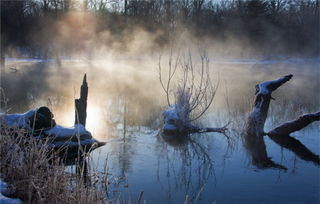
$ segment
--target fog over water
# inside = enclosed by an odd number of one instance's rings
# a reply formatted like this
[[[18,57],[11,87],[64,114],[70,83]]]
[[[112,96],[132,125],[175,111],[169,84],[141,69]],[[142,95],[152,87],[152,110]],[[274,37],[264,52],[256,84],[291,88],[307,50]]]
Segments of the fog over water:
[[[28,37],[36,46],[40,45],[37,53],[29,54],[26,48],[7,45],[5,66],[1,70],[1,112],[13,113],[22,112],[42,106],[48,106],[52,111],[57,124],[68,127],[74,125],[74,99],[78,98],[83,77],[86,73],[89,89],[86,127],[96,139],[108,142],[105,146],[99,148],[91,153],[89,167],[92,172],[103,173],[106,167],[111,184],[105,189],[107,198],[111,200],[119,199],[121,203],[134,202],[141,191],[144,191],[143,199],[150,203],[184,203],[187,194],[190,201],[194,203],[284,203],[319,203],[319,164],[302,158],[296,151],[280,145],[268,137],[262,139],[263,152],[274,162],[288,169],[262,168],[245,145],[244,128],[246,119],[252,108],[255,92],[255,85],[263,81],[276,79],[284,75],[293,74],[293,78],[273,93],[265,128],[268,131],[285,122],[293,120],[304,114],[319,111],[320,103],[319,91],[320,83],[320,57],[316,56],[303,56],[304,49],[299,50],[299,54],[289,54],[289,48],[280,43],[281,37],[272,35],[276,28],[268,24],[258,24],[269,28],[264,37],[270,39],[270,45],[260,48],[255,44],[255,40],[224,31],[221,37],[202,35],[179,21],[167,23],[175,29],[169,30],[127,23],[123,20],[93,12],[83,12],[79,9],[69,11],[55,19],[49,15],[42,19],[41,28]],[[162,123],[162,113],[167,107],[167,99],[159,80],[159,63],[167,77],[170,56],[174,59],[191,56],[195,72],[199,71],[201,64],[201,55],[209,58],[210,77],[217,90],[214,100],[207,112],[194,123],[201,127],[220,127],[230,122],[228,136],[218,133],[192,134],[189,139],[169,140],[160,134]],[[290,135],[315,154],[320,155],[320,123],[316,123]],[[173,85],[177,85],[181,76],[179,70],[173,79]],[[237,28],[237,21],[228,23],[226,27]]]

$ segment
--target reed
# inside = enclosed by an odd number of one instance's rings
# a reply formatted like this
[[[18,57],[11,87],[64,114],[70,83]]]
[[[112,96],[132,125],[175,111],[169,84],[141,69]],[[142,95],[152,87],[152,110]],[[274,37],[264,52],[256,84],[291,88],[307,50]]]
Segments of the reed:
[[[53,151],[48,148],[48,140],[40,140],[28,137],[24,130],[18,129],[14,129],[1,125],[0,150],[0,162],[1,178],[5,180],[9,185],[9,188],[12,193],[12,196],[19,198],[26,203],[108,203],[105,196],[105,192],[97,188],[93,185],[87,185],[84,181],[83,177],[88,175],[72,173],[66,171],[66,166],[58,156]],[[77,168],[82,169],[79,162],[76,167]]]

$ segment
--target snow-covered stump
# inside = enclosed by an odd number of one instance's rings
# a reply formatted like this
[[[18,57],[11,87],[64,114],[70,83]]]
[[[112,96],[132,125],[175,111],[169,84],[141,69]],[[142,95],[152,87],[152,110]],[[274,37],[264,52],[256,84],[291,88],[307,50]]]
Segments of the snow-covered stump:
[[[290,74],[280,78],[276,80],[268,81],[256,85],[256,94],[252,111],[247,119],[246,128],[247,135],[263,136],[265,134],[264,131],[264,125],[267,117],[270,101],[272,98],[271,94],[274,91],[282,85],[291,79],[293,75]]]

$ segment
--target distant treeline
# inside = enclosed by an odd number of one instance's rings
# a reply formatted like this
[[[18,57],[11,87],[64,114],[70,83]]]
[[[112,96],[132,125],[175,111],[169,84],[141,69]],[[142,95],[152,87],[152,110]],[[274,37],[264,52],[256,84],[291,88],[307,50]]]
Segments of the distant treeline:
[[[124,35],[128,35],[128,30],[133,29],[138,26],[151,34],[156,32],[160,33],[154,41],[160,48],[167,45],[171,38],[182,29],[186,30],[198,39],[209,38],[223,42],[231,38],[249,42],[253,48],[265,54],[301,55],[312,56],[319,56],[320,32],[319,0],[178,0],[86,0],[82,1],[60,0],[28,0],[24,1],[1,1],[1,55],[12,53],[12,50],[44,57],[52,55],[59,44],[67,41],[56,40],[58,35],[61,39],[61,28],[57,27],[55,23],[61,21],[69,12],[84,12],[94,16],[85,20],[90,24],[90,19],[98,26],[92,27],[94,34],[107,30],[115,41]],[[85,38],[93,37],[89,31],[85,29],[83,36],[74,43],[76,50]],[[80,35],[72,25],[69,29],[75,29],[75,35]],[[72,41],[72,37],[69,36],[68,41]],[[78,26],[82,26],[81,22]]]

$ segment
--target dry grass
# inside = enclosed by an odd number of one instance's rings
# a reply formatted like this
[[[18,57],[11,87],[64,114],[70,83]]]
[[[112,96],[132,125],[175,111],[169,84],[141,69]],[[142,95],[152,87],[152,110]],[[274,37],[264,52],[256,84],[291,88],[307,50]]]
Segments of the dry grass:
[[[26,136],[23,130],[18,129],[14,130],[1,126],[0,149],[0,154],[1,164],[0,162],[1,177],[9,184],[14,196],[19,198],[26,203],[106,203],[105,193],[92,186],[85,185],[83,176],[66,172],[66,166],[57,158],[55,158],[53,153],[48,150],[47,141],[40,141]]]

